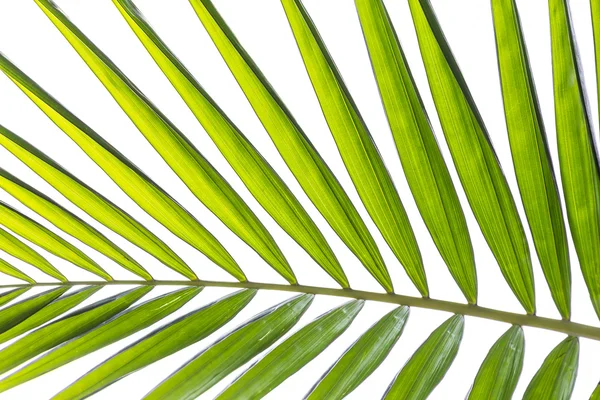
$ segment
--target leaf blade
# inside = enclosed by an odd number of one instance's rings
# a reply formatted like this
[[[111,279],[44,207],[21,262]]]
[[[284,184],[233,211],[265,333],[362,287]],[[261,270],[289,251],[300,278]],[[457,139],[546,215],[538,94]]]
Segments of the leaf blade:
[[[242,47],[218,12],[209,0],[192,0],[190,3],[235,77],[257,115],[286,163],[306,194],[341,239],[363,264],[372,275],[382,274],[386,267],[373,238],[347,195],[335,177],[286,107],[249,56]],[[386,291],[393,292],[393,286],[389,279],[378,281]]]
[[[532,268],[526,236],[507,182],[497,159],[483,122],[458,66],[444,36],[429,0],[408,0],[430,87],[444,133],[465,193],[483,234],[499,265],[505,279],[528,314],[535,314],[535,295]]]
[[[187,137],[175,127],[109,59],[49,0],[36,0],[36,3],[54,24],[98,78],[138,129],[195,196],[233,232],[260,255],[263,259],[291,284],[297,284],[295,276],[289,264],[273,238],[258,218],[240,196],[208,161],[201,154]]]
[[[0,393],[22,384],[82,357],[130,335],[159,321],[177,310],[198,294],[203,289],[196,287],[188,287],[158,297],[138,305],[115,316],[100,326],[85,333],[42,356],[0,381]]]
[[[0,187],[6,191],[30,209],[53,224],[53,225],[108,257],[129,271],[147,280],[151,280],[152,276],[136,261],[104,235],[81,219],[42,193],[27,184],[0,167]]]
[[[32,284],[36,282],[26,274],[21,271],[9,263],[4,260],[0,259],[0,272]]]
[[[0,333],[3,333],[25,320],[29,317],[42,309],[60,296],[70,288],[66,287],[58,287],[23,300],[17,303],[0,310]]]
[[[468,396],[468,400],[473,400],[487,398],[501,400],[510,400],[512,397],[521,373],[523,364],[525,342],[522,328],[518,326],[513,326],[508,330],[497,340],[489,351],[479,370]]]
[[[246,398],[262,398],[303,367],[323,351],[338,337],[346,330],[363,307],[364,301],[354,300],[332,310],[319,317],[295,333],[253,365],[215,398],[220,400]]]
[[[16,288],[12,290],[0,294],[0,306],[2,306],[17,298],[26,292],[31,288],[29,287],[25,287],[21,288]]]
[[[230,320],[250,302],[257,292],[253,290],[243,290],[223,298],[198,310],[191,312],[156,330],[124,349],[90,371],[55,396],[55,399],[81,399],[148,365],[180,350],[202,339],[218,329]],[[167,340],[175,337],[177,340]]]
[[[125,309],[150,291],[152,287],[142,286],[101,301],[64,317],[31,333],[8,346],[0,350],[0,371],[5,372],[42,353],[65,341],[77,336],[102,323]]]
[[[579,353],[579,342],[577,338],[572,337],[568,337],[551,351],[536,374],[531,381],[525,392],[523,399],[528,400],[546,398],[550,398],[558,400],[570,400],[576,378]]]
[[[415,236],[398,193],[373,139],[318,31],[300,0],[281,0],[282,4],[321,108],[347,170],[365,207],[386,241],[405,269],[410,278],[423,296],[428,296],[428,289],[422,259]],[[390,279],[381,271],[378,280]]]
[[[514,0],[493,0],[492,5],[497,50],[506,121],[514,165],[521,196],[541,266],[555,303],[562,317],[566,319],[570,319],[571,299],[571,279],[568,246],[562,208],[547,142],[544,125],[531,72],[517,7]]]
[[[318,228],[285,183],[244,135],[218,106],[154,31],[131,0],[113,0],[113,2],[164,74],[170,81],[245,185],[255,198],[279,225],[335,280],[344,288],[348,287],[348,281],[334,253]]]
[[[460,315],[454,315],[437,328],[419,348],[402,369],[391,384],[384,396],[385,399],[398,399],[425,400],[441,380],[451,365],[457,353],[462,337],[464,325],[464,317]]]
[[[574,245],[579,259],[580,265],[596,314],[600,316],[600,283],[597,279],[600,262],[600,250],[596,245],[600,237],[600,165],[584,87],[582,80],[573,30],[570,21],[570,12],[567,3],[561,0],[551,0],[549,4],[550,8],[550,18],[556,129],[560,167],[568,219]]]
[[[380,94],[406,178],[420,213],[441,255],[462,292],[469,303],[473,304],[477,303],[477,280],[473,250],[465,218],[455,189],[416,86],[397,36],[384,4],[381,0],[354,0]]]
[[[366,332],[339,358],[316,384],[305,398],[309,400],[328,399],[342,399],[349,394],[373,372],[379,367],[399,338],[409,315],[409,307],[403,306],[397,308],[384,316]]]
[[[267,348],[296,324],[302,315],[310,305],[314,296],[310,295],[300,295],[284,302],[258,315],[240,327],[199,354],[167,378],[143,398],[148,399],[191,399],[198,396],[227,375]]]

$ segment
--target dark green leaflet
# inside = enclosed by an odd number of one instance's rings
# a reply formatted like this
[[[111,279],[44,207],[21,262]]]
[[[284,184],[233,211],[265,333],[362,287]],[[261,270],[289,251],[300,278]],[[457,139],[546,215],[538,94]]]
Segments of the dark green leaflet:
[[[32,284],[36,282],[30,277],[9,263],[4,260],[0,259],[0,272]]]
[[[448,170],[436,140],[401,46],[382,0],[354,0],[381,97],[408,183],[421,215],[441,255],[468,302],[474,305],[477,301],[477,278],[473,251],[465,218],[455,189]]]
[[[59,287],[36,295],[26,299],[0,310],[0,333],[3,333],[20,323],[43,308],[56,299],[69,289],[68,287]]]
[[[213,261],[239,280],[246,280],[243,272],[224,248],[195,218],[124,156],[84,123],[64,107],[0,53],[0,69],[64,132],[95,162],[99,165],[116,184],[144,210],[177,236],[206,255]],[[167,265],[191,280],[197,279],[195,273],[183,262],[171,263]],[[14,135],[9,139],[15,142]],[[91,194],[86,190],[85,195]],[[25,146],[29,152],[30,147]],[[39,158],[44,158],[34,154]]]
[[[410,9],[415,26],[421,52],[433,97],[444,133],[465,193],[484,236],[497,261],[506,280],[527,313],[535,314],[535,294],[531,261],[526,237],[511,193],[489,138],[484,124],[438,22],[429,0],[409,0]]]
[[[218,12],[209,0],[190,0],[193,8],[226,62],[282,157],[307,195],[342,240],[372,274],[381,277],[386,268],[384,262],[373,238],[344,190],[282,101],[238,41]],[[389,280],[378,281],[389,293],[393,291],[393,283]]]
[[[60,281],[64,282],[68,279],[39,253],[8,232],[1,228],[0,229],[0,249],[13,256],[14,257],[35,267],[46,274],[55,278]]]
[[[517,326],[512,326],[507,332],[500,337],[492,347],[481,366],[468,396],[469,400],[487,399],[504,400],[511,400],[522,370],[525,344],[523,331],[521,327]]]
[[[599,400],[600,398],[600,384],[599,384],[594,391],[591,396],[589,400]]]
[[[0,351],[0,373],[3,373],[42,353],[99,325],[130,306],[153,288],[149,286],[143,286],[100,301],[68,315],[25,336]]]
[[[547,357],[527,388],[522,400],[554,399],[552,400],[570,400],[575,382],[578,367],[579,347],[579,342],[577,338],[573,337],[569,337],[556,346]]]
[[[232,372],[272,345],[277,340],[293,327],[310,305],[314,296],[306,294],[294,297],[257,315],[195,357],[167,378],[148,394],[144,399],[194,399]]]
[[[112,280],[112,277],[100,266],[83,252],[42,225],[23,214],[0,200],[0,223],[15,233],[37,245],[49,252],[72,263],[77,266],[94,274],[106,280]],[[67,279],[60,273],[51,275],[63,281]]]
[[[382,363],[398,340],[402,332],[409,315],[409,307],[403,306],[397,308],[384,316],[357,340],[337,361],[311,390],[305,399],[312,400],[340,400],[349,394],[365,380]]]
[[[600,99],[600,5],[600,0],[590,0],[591,12],[595,50],[596,69],[597,87],[598,99]],[[600,100],[598,105],[599,109],[599,118],[600,116]]]
[[[0,187],[9,193],[23,204],[54,224],[55,226],[105,255],[131,272],[147,280],[151,280],[152,276],[138,263],[124,251],[97,230],[63,207],[45,195],[0,167]]]
[[[435,330],[413,355],[396,377],[385,394],[383,398],[398,400],[402,399],[419,400],[425,400],[442,379],[451,365],[458,351],[462,337],[464,325],[464,317],[460,315],[454,315]]]
[[[72,340],[53,350],[0,381],[0,393],[42,375],[126,337],[159,321],[177,310],[198,294],[203,289],[198,287],[187,287],[155,298],[123,312],[96,328]]]
[[[300,203],[275,171],[212,99],[154,31],[134,4],[129,0],[112,0],[137,36],[186,103],[232,167],[256,199],[283,229],[307,251],[312,258],[344,288],[349,286],[346,276],[335,255],[324,237]]]
[[[171,268],[181,273],[190,279],[195,279],[195,275],[184,262],[163,242],[155,235],[112,202],[78,179],[29,143],[0,125],[0,144],[13,154],[73,203],[99,222],[149,253]],[[0,53],[0,68],[15,79],[18,74],[14,66],[4,59]],[[15,72],[15,75],[10,75],[11,71]],[[31,260],[23,260],[31,264]]]
[[[52,302],[14,327],[0,334],[0,343],[3,343],[33,329],[61,315],[82,302],[101,289],[101,286],[89,286],[75,292],[68,294],[57,299]]]
[[[26,287],[24,288],[19,288],[3,292],[0,296],[0,306],[2,306],[8,303],[26,292],[31,288]]]
[[[193,311],[158,329],[119,352],[89,372],[54,397],[57,399],[80,399],[88,396],[130,374],[170,355],[208,336],[236,316],[252,299],[257,292],[253,290],[242,290],[221,299],[200,309]]]
[[[282,4],[322,110],[346,167],[362,201],[379,230],[415,285],[424,297],[428,295],[428,288],[420,252],[411,226],[397,191],[372,137],[364,121],[315,26],[300,0],[281,0]],[[379,281],[390,280],[386,270],[371,271]]]
[[[346,330],[363,307],[364,301],[360,300],[353,300],[335,309],[331,310],[301,329],[271,351],[264,357],[250,368],[219,395],[217,399],[222,400],[229,399],[233,400],[238,399],[262,398],[288,378],[298,371],[318,355]]]
[[[600,261],[600,247],[596,245],[600,239],[600,165],[588,108],[585,90],[582,80],[575,41],[571,24],[569,9],[566,0],[549,0],[550,16],[555,114],[558,149],[563,188],[570,229],[582,272],[596,313],[600,316],[600,283],[598,276]]]
[[[183,133],[179,131],[105,55],[49,0],[35,0],[39,6],[78,53],[103,84],[123,110],[155,149],[198,199],[210,210],[233,232],[252,248],[270,265],[291,284],[297,283],[295,276],[285,257],[268,231],[244,201],[211,164],[199,152]]]
[[[541,113],[534,84],[515,0],[493,0],[492,4],[498,60],[507,126],[514,165],[521,196],[539,259],[555,303],[562,317],[566,319],[570,319],[571,289],[571,281],[569,257],[566,232],[561,205]]]

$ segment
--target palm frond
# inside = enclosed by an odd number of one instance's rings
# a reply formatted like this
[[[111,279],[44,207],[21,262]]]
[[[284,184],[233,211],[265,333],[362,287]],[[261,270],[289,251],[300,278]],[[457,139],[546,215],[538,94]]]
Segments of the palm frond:
[[[0,166],[0,186],[12,199],[0,202],[0,273],[25,283],[0,283],[0,392],[6,392],[99,351],[110,351],[111,355],[61,388],[53,399],[84,399],[155,363],[188,349],[192,356],[143,388],[146,399],[191,399],[213,392],[217,399],[263,398],[296,374],[313,366],[355,329],[369,303],[389,304],[391,308],[347,342],[303,392],[306,399],[344,399],[382,368],[389,368],[386,359],[408,336],[410,306],[452,314],[428,335],[419,328],[419,348],[406,348],[409,356],[404,366],[396,365],[381,389],[384,399],[427,399],[448,373],[461,350],[469,345],[467,319],[473,317],[510,324],[489,350],[473,377],[467,399],[511,399],[517,390],[524,364],[527,331],[523,327],[541,328],[567,335],[546,357],[524,391],[524,399],[571,399],[579,367],[580,338],[600,340],[600,328],[571,321],[571,264],[559,190],[516,0],[491,0],[492,15],[508,138],[521,198],[540,265],[561,320],[537,316],[532,261],[520,214],[481,116],[429,0],[408,0],[418,45],[438,117],[466,198],[504,277],[526,314],[486,308],[479,305],[475,254],[464,210],[406,55],[383,0],[355,0],[357,27],[361,27],[383,108],[412,197],[438,252],[467,303],[432,298],[419,243],[404,206],[408,198],[401,191],[307,8],[300,0],[280,0],[326,122],[362,206],[354,204],[324,159],[210,0],[189,0],[195,12],[299,186],[341,240],[386,292],[361,291],[303,199],[282,179],[287,171],[278,171],[199,83],[131,0],[112,0],[117,12],[128,25],[257,202],[273,220],[264,222],[188,137],[51,0],[34,1],[83,60],[144,137],[199,201],[285,280],[285,283],[249,282],[247,263],[234,259],[231,244],[222,242],[169,192],[0,53],[0,70],[148,215],[135,217],[21,137],[0,125],[0,145],[71,202],[68,206]],[[600,166],[567,0],[549,0],[555,111],[561,176],[568,222],[594,311],[600,315]],[[228,273],[237,281],[203,281],[202,265],[198,272],[142,222],[149,216]],[[294,269],[302,267],[267,228],[274,220],[341,288],[311,286],[298,283]],[[372,222],[422,297],[412,297],[397,292],[375,238],[367,226]],[[183,277],[183,280],[156,280],[144,258],[135,259],[120,240],[122,238]],[[598,76],[600,76],[599,1],[591,1]],[[313,300],[328,296],[346,300],[312,318]],[[268,309],[259,299],[264,293],[294,293]],[[63,260],[95,275],[92,280],[75,280]],[[197,307],[197,300],[215,288],[230,291]],[[94,248],[104,258],[96,260],[86,251]],[[120,279],[126,269],[136,280]],[[363,221],[361,206],[372,221]],[[590,399],[600,398],[598,387]]]

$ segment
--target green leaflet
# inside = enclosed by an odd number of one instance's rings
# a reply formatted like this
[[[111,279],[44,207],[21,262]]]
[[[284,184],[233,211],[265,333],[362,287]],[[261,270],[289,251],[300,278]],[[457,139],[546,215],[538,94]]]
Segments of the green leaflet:
[[[504,400],[511,400],[522,370],[525,344],[523,331],[520,326],[512,326],[509,330],[498,339],[492,347],[481,366],[468,396],[469,400],[487,399]]]
[[[387,276],[386,267],[373,238],[352,203],[331,171],[311,143],[291,114],[236,38],[210,1],[211,0],[189,0],[196,13],[229,67],[263,125],[286,163],[307,195],[333,229],[373,276],[380,278],[379,283],[389,292],[393,291],[392,281]]]
[[[19,88],[56,124],[94,160],[128,196],[149,214],[180,238],[206,255],[217,264],[240,280],[245,280],[243,272],[219,242],[187,211],[132,163],[89,127],[71,113],[9,61],[0,55],[0,67]],[[190,280],[198,279],[195,273],[182,262],[166,264]]]
[[[0,259],[0,272],[16,278],[32,284],[36,282],[30,277],[4,260]]]
[[[49,304],[14,327],[0,334],[0,343],[4,343],[45,323],[66,312],[79,304],[88,298],[102,288],[102,286],[89,286],[80,290],[59,298]]]
[[[593,33],[595,49],[596,71],[598,94],[598,98],[599,116],[600,118],[600,0],[590,0],[591,14],[592,17]]]
[[[0,223],[18,235],[28,240],[49,252],[72,263],[77,266],[109,281],[113,278],[101,267],[84,253],[80,250],[45,227],[4,203],[0,201]],[[52,275],[58,279],[65,280],[61,273]]]
[[[463,187],[474,214],[485,238],[496,259],[507,282],[528,314],[535,314],[535,294],[531,261],[526,237],[512,195],[497,159],[483,122],[430,4],[429,0],[409,0],[410,7],[429,83],[445,136]]]
[[[194,399],[232,372],[272,345],[277,340],[293,327],[310,305],[315,296],[304,294],[290,299],[257,315],[199,354],[163,381],[147,395],[144,399]]]
[[[387,356],[399,338],[402,332],[409,315],[409,307],[403,306],[393,310],[382,318],[367,331],[344,353],[311,390],[305,399],[312,400],[341,400],[349,394],[377,369]]]
[[[600,282],[597,278],[600,273],[600,248],[596,245],[600,239],[600,166],[588,109],[585,91],[579,69],[575,39],[572,31],[568,6],[565,0],[549,0],[550,14],[555,115],[558,149],[563,188],[570,229],[582,272],[596,313],[600,316]]]
[[[25,287],[23,288],[19,288],[8,291],[0,294],[0,306],[2,306],[8,303],[26,292],[30,289],[29,287]]]
[[[123,312],[100,326],[72,340],[53,350],[0,381],[0,393],[69,363],[119,340],[129,336],[138,331],[154,324],[177,310],[198,294],[203,289],[196,287],[188,287],[155,298]]]
[[[312,258],[344,288],[349,286],[346,276],[328,243],[297,199],[279,176],[248,140],[218,106],[154,31],[131,0],[112,0],[137,36],[217,146],[221,152],[255,198],[282,228],[301,246],[305,249]]]
[[[60,287],[58,288],[52,289],[29,298],[0,310],[0,333],[3,333],[26,319],[40,310],[59,297],[70,288],[68,287]]]
[[[355,2],[380,94],[408,183],[420,213],[441,255],[468,302],[474,305],[477,301],[477,278],[473,251],[465,218],[455,189],[412,76],[401,46],[384,4],[381,0],[355,0]]]
[[[420,252],[411,226],[397,191],[373,139],[318,31],[300,0],[281,0],[282,4],[325,118],[350,176],[365,207],[386,241],[405,269],[410,278],[423,296],[428,296],[427,282]],[[386,270],[381,270],[375,277],[380,281],[390,280]]]
[[[13,154],[73,203],[108,228],[117,233],[155,257],[170,268],[181,273],[189,279],[198,279],[184,262],[161,240],[123,210],[70,173],[29,143],[0,125],[0,144]],[[10,76],[17,78],[19,71],[0,54],[0,68]],[[33,84],[29,79],[28,83]]]
[[[98,251],[133,273],[147,280],[151,280],[152,276],[138,263],[124,251],[97,230],[63,207],[45,195],[14,176],[0,167],[0,187],[9,193],[23,204],[65,232]]]
[[[577,338],[573,337],[568,337],[552,350],[528,386],[524,395],[523,400],[549,399],[558,400],[570,400],[576,378],[578,366],[579,348],[579,342]]]
[[[5,230],[0,227],[0,249],[13,256],[35,267],[41,271],[63,282],[67,282],[67,278],[43,257],[39,253]]]
[[[255,399],[262,398],[292,375],[298,371],[318,355],[346,330],[363,307],[364,301],[360,300],[354,300],[324,314],[295,333],[275,348],[255,364],[251,366],[248,370],[221,393],[217,398],[221,400],[230,399]]]
[[[49,0],[36,0],[36,2],[78,53],[149,142],[200,201],[210,210],[233,232],[252,248],[283,277],[291,284],[297,283],[293,271],[271,235],[239,195],[198,151],[194,146],[141,92],[56,6]],[[227,270],[240,280],[245,278],[239,267],[228,266]],[[208,230],[203,234],[208,236]]]
[[[589,400],[600,400],[600,384],[599,384],[594,391],[591,396]]]
[[[236,316],[252,299],[257,292],[254,290],[242,290],[219,300],[200,309],[189,313],[158,329],[124,349],[96,367],[71,385],[55,396],[55,399],[81,399],[90,395],[113,383],[129,374],[134,372],[168,356],[208,336]]]
[[[547,142],[544,126],[530,67],[515,0],[492,0],[492,6],[499,66],[505,113],[512,155],[521,196],[539,259],[555,303],[562,317],[566,319],[570,319],[571,293],[571,283],[570,266],[566,232],[559,195]]]
[[[25,336],[0,351],[0,373],[3,373],[52,348],[68,340],[78,336],[99,325],[127,308],[151,290],[151,286],[143,286],[119,294],[115,296],[99,301],[89,306],[68,315]]]
[[[464,325],[464,317],[460,315],[454,315],[435,330],[413,355],[396,377],[385,394],[383,398],[397,400],[401,399],[420,400],[425,400],[439,383],[450,367],[458,351],[462,337]]]

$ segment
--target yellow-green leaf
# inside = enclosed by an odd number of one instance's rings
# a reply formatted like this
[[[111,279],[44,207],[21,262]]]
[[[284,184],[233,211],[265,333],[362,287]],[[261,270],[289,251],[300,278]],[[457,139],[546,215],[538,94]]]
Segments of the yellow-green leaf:
[[[441,255],[468,302],[472,304],[477,303],[477,278],[473,251],[465,218],[455,189],[418,91],[411,74],[410,69],[395,31],[382,0],[355,0],[355,2],[380,94],[408,183],[420,213]]]
[[[63,282],[67,281],[67,278],[39,253],[5,230],[0,227],[0,250],[2,250],[14,257],[33,266],[43,272]]]
[[[252,248],[281,275],[291,284],[297,283],[295,276],[285,257],[268,231],[244,201],[219,173],[200,153],[186,136],[176,128],[114,64],[49,0],[35,0],[39,6],[78,53],[149,142],[198,199],[210,210],[230,229]],[[237,278],[243,279],[238,270]]]
[[[0,201],[0,223],[16,234],[28,240],[49,252],[72,263],[77,266],[90,272],[106,280],[112,280],[112,278],[106,271],[79,249],[74,246],[37,222],[31,219],[8,205]]]
[[[4,343],[45,323],[61,315],[67,311],[78,305],[103,287],[102,286],[89,286],[77,291],[61,297],[51,303],[19,324],[8,330],[0,335],[0,343]]]
[[[537,400],[541,399],[564,400],[570,400],[577,374],[579,354],[579,340],[575,337],[568,337],[552,350],[543,363],[531,381],[524,394],[523,400]]]
[[[429,0],[408,0],[417,34],[419,44],[433,98],[449,148],[467,198],[484,236],[494,255],[506,280],[527,313],[531,314],[535,313],[535,293],[531,261],[526,236],[507,182],[498,161],[482,119],[441,29]]]
[[[460,315],[454,315],[437,328],[417,350],[398,374],[384,395],[384,399],[405,400],[425,400],[444,377],[455,358],[462,338],[464,326],[464,317]]]
[[[600,0],[590,0],[591,12],[592,18],[593,32],[595,51],[596,68],[597,88],[598,97],[599,119],[600,117]]]
[[[45,195],[0,167],[0,187],[17,199],[23,204],[65,232],[110,258],[126,269],[147,280],[151,280],[152,276],[136,261],[104,235],[81,219]]]
[[[307,251],[310,256],[344,288],[348,287],[348,281],[342,268],[326,240],[315,224],[285,183],[249,141],[206,92],[192,75],[170,50],[155,32],[131,0],[112,0],[115,4],[138,38],[173,85],[229,163],[256,199],[281,227],[300,245]]]
[[[26,292],[31,288],[29,287],[25,287],[23,288],[18,288],[8,291],[4,292],[0,294],[0,306],[2,306],[8,303],[14,299],[20,296]]]
[[[99,222],[155,257],[169,267],[191,279],[197,278],[180,257],[176,254],[160,239],[119,207],[73,175],[32,145],[0,125],[0,144],[18,158],[73,203]],[[7,71],[5,67],[10,65],[0,56],[0,69]]]
[[[589,400],[600,400],[600,384],[599,384],[594,391],[591,396]]]
[[[69,289],[69,287],[58,287],[25,299],[19,302],[0,310],[0,333],[3,333],[17,325],[46,306],[59,297]]]
[[[75,116],[8,60],[0,54],[0,67],[21,90],[96,163],[106,172],[117,185],[143,209],[172,232],[205,255],[239,280],[246,280],[245,276],[239,266],[210,232],[205,228],[186,210],[123,155],[89,127]],[[170,263],[169,266],[189,279],[197,279],[195,273],[184,263]]]
[[[392,283],[387,274],[385,265],[377,247],[367,228],[342,187],[269,83],[235,37],[210,0],[190,0],[193,8],[229,67],[263,125],[286,163],[307,195],[341,239],[375,277],[379,277],[379,283],[389,292],[393,291]]]
[[[286,15],[329,128],[334,138],[343,161],[365,207],[386,241],[405,269],[408,275],[423,296],[428,296],[428,288],[420,252],[411,226],[394,184],[364,121],[314,24],[300,0],[281,0]],[[376,278],[381,282],[389,279],[387,271],[377,271]]]
[[[511,400],[522,370],[525,344],[523,331],[521,327],[517,326],[513,326],[503,335],[499,338],[489,351],[478,372],[473,385],[468,396],[468,400],[488,399],[501,400]]]
[[[556,130],[562,183],[570,229],[582,272],[596,313],[600,316],[600,249],[598,245],[600,238],[600,165],[584,87],[581,75],[574,35],[570,20],[570,12],[566,0],[549,0],[551,34]]]
[[[36,282],[30,277],[4,260],[0,259],[0,272],[32,284]]]
[[[571,283],[570,266],[566,232],[559,195],[547,142],[544,126],[532,75],[515,0],[493,0],[492,5],[496,43],[505,113],[511,150],[519,189],[539,259],[555,303],[563,318],[570,319]]]

